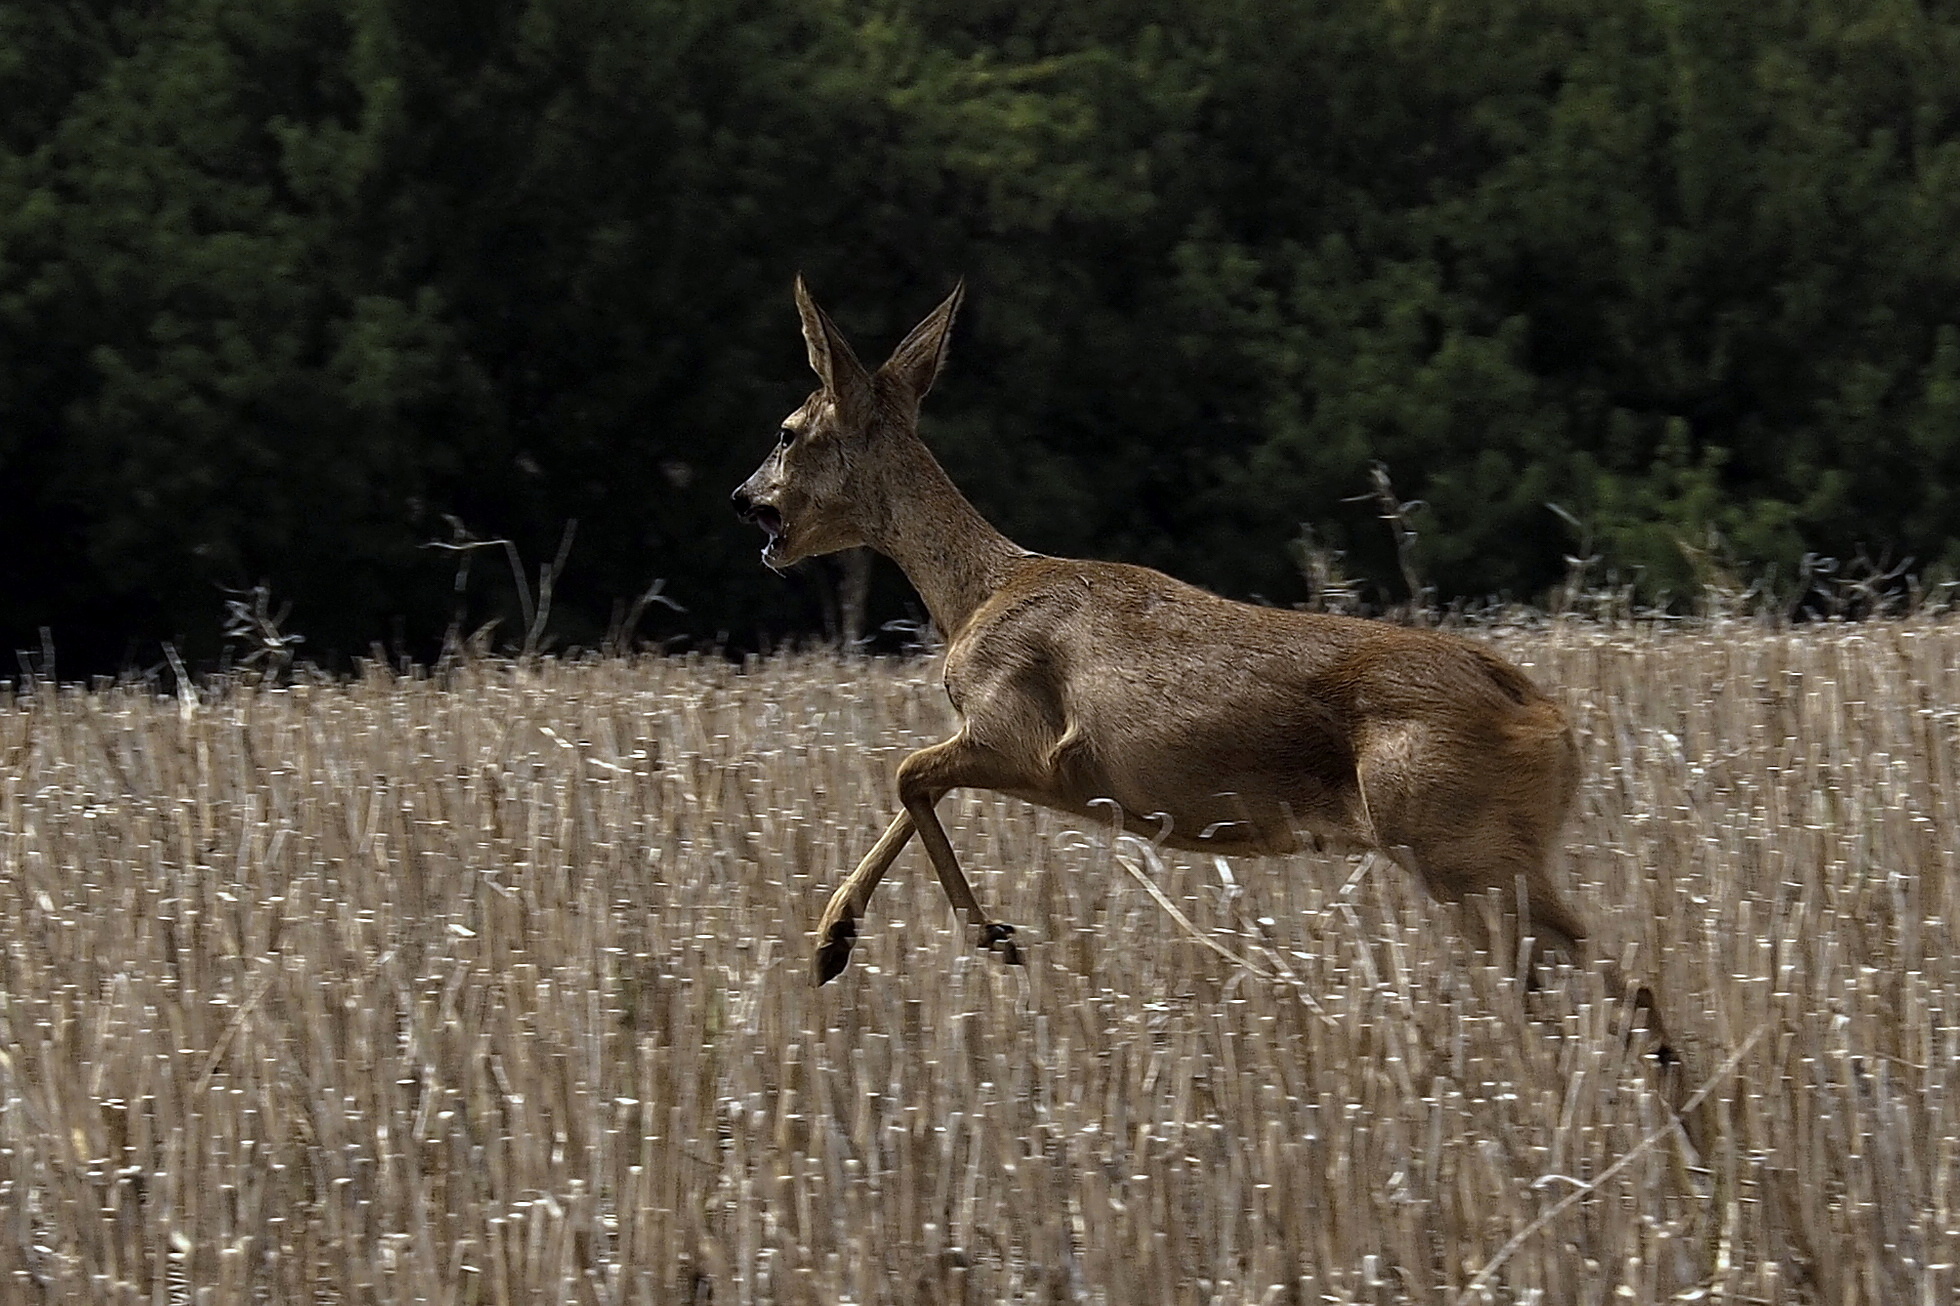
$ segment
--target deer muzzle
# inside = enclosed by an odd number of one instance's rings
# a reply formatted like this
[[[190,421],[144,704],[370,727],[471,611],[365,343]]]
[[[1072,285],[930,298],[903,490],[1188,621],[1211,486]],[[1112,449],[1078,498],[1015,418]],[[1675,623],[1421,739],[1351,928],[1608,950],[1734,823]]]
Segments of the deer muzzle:
[[[780,509],[774,505],[754,498],[746,485],[737,489],[732,497],[736,512],[742,520],[755,523],[763,529],[767,537],[763,550],[763,561],[773,566],[772,557],[785,533],[785,522]]]

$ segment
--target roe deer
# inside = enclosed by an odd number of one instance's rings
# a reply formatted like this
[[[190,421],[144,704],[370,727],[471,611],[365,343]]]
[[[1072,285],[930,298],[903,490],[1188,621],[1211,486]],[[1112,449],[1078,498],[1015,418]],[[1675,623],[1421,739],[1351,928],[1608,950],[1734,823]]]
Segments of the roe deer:
[[[1562,709],[1518,669],[1477,643],[1448,633],[1233,602],[1142,566],[1052,558],[1021,549],[995,530],[959,492],[917,434],[918,408],[942,367],[964,287],[958,287],[871,373],[797,279],[795,295],[810,360],[821,386],[783,422],[777,447],[733,496],[739,513],[766,531],[763,561],[776,570],[811,556],[867,544],[900,564],[947,642],[943,681],[962,725],[951,738],[907,756],[896,770],[903,810],[826,905],[814,960],[818,984],[842,972],[873,889],[916,832],[948,896],[986,946],[1018,961],[1013,927],[991,920],[973,894],[934,809],[952,788],[982,787],[1097,820],[1096,805],[1114,801],[1128,827],[1178,847],[1224,854],[1287,854],[1305,846],[1379,850],[1418,876],[1434,897],[1451,904],[1488,891],[1519,892],[1529,919],[1506,924],[1533,937],[1533,958],[1549,948],[1583,965],[1586,930],[1551,880],[1551,857],[1579,781],[1578,754]],[[1514,956],[1518,939],[1485,939],[1480,912],[1463,912],[1466,927],[1502,961]]]

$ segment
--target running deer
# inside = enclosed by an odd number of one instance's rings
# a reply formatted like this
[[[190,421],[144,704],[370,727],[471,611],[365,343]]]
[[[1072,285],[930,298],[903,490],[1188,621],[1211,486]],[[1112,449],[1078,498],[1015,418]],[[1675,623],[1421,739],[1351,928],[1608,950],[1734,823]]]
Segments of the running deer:
[[[866,544],[899,563],[947,641],[943,681],[961,724],[953,737],[907,756],[896,770],[903,810],[830,900],[819,924],[814,974],[819,985],[842,972],[875,886],[916,833],[948,897],[986,947],[1019,961],[1014,929],[985,913],[964,876],[934,806],[951,789],[977,786],[1101,822],[1113,801],[1126,828],[1183,849],[1225,854],[1288,854],[1305,847],[1380,850],[1449,904],[1491,891],[1515,896],[1529,919],[1506,918],[1510,939],[1485,938],[1482,912],[1460,912],[1472,940],[1508,960],[1523,935],[1532,938],[1532,968],[1547,951],[1584,964],[1586,930],[1551,879],[1552,853],[1579,783],[1578,754],[1562,708],[1517,668],[1475,642],[1448,633],[1233,602],[1141,566],[1048,557],[1019,548],[989,524],[954,485],[916,432],[919,407],[941,370],[964,287],[956,287],[875,372],[866,370],[799,278],[794,292],[818,389],[783,422],[776,448],[733,496],[740,515],[765,531],[764,563],[779,570],[808,557]]]

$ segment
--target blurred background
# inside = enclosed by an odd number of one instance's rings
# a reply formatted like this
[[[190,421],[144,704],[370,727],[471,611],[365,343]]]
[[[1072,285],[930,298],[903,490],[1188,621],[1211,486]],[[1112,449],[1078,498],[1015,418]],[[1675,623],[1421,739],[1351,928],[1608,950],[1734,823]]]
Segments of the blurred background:
[[[0,8],[0,656],[70,676],[154,666],[167,644],[203,661],[304,634],[303,657],[434,657],[446,639],[499,648],[649,643],[738,650],[863,633],[890,643],[920,611],[895,569],[822,561],[785,581],[766,572],[726,500],[811,385],[789,292],[797,271],[873,360],[965,275],[972,293],[923,433],[981,509],[1027,547],[1152,563],[1235,596],[1298,603],[1332,576],[1363,604],[1406,601],[1417,576],[1435,600],[1546,599],[1580,560],[1645,603],[1667,603],[1721,573],[1794,595],[1827,556],[1936,584],[1960,567],[1960,4],[1909,0],[1104,0],[39,0]],[[1415,539],[1400,559],[1376,492],[1379,462]]]

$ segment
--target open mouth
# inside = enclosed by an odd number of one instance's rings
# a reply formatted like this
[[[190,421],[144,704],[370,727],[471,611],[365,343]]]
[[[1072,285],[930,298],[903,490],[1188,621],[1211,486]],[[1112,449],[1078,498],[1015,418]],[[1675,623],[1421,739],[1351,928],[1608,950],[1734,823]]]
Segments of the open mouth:
[[[772,505],[757,505],[749,518],[763,529],[767,537],[761,552],[762,562],[773,570],[781,570],[778,561],[786,527],[781,511]]]

